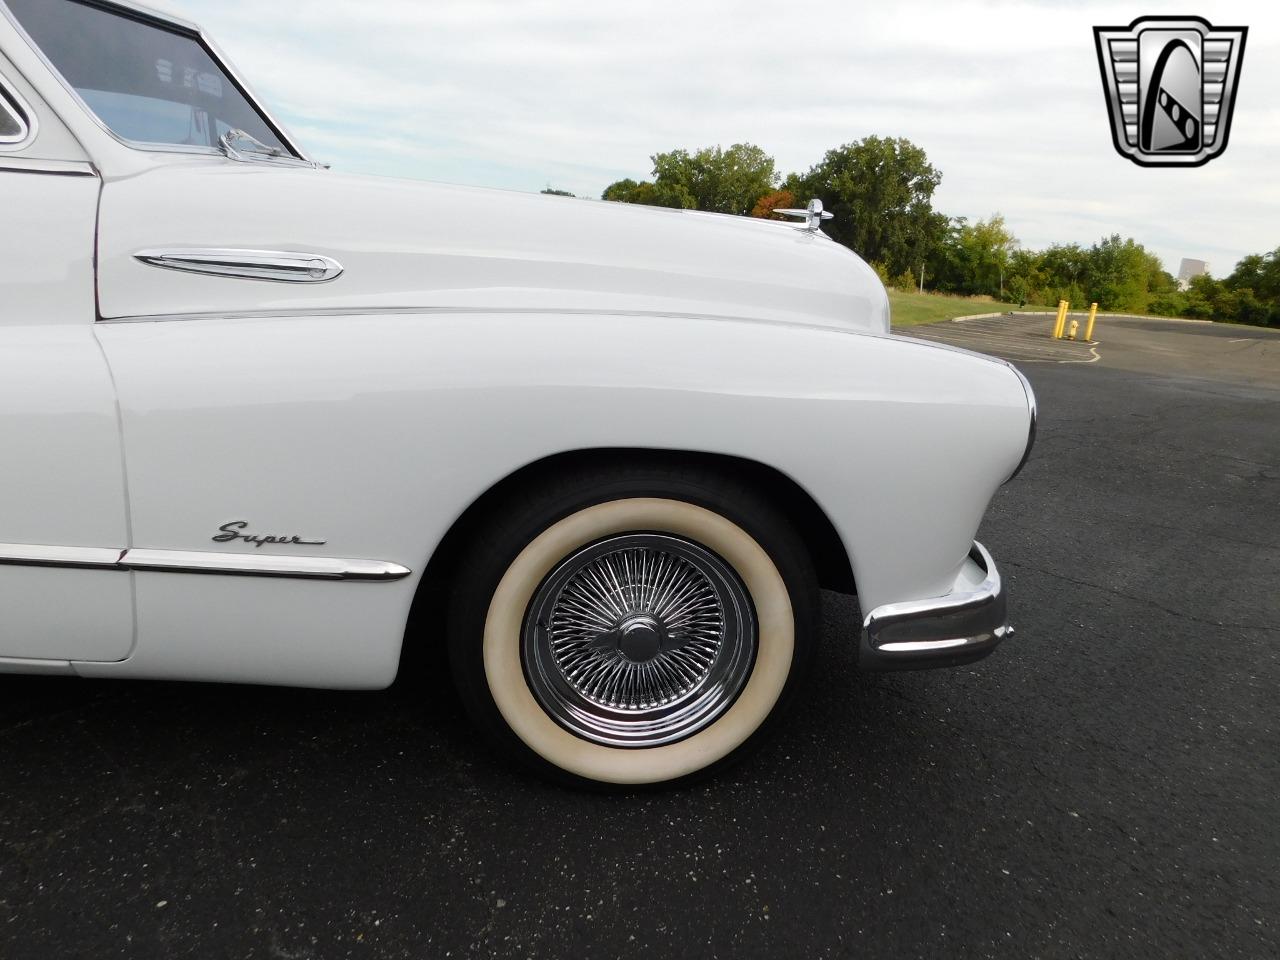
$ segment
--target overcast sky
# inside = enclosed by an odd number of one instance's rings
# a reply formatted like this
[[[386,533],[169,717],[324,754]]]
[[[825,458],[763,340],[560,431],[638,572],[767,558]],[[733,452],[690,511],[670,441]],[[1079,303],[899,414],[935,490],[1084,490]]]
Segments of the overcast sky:
[[[295,3],[254,0],[151,0],[203,24],[315,157],[348,171],[534,191],[549,185],[592,197],[617,178],[646,178],[654,151],[749,141],[770,151],[782,172],[807,169],[829,148],[871,134],[907,137],[923,147],[944,176],[934,206],[950,215],[980,218],[1000,210],[1024,246],[1093,241],[1113,231],[1133,236],[1160,256],[1174,273],[1182,256],[1207,259],[1215,275],[1226,275],[1242,254],[1280,248],[1280,4],[1199,1],[1173,9],[1157,3],[938,2],[866,3],[855,0],[650,0],[644,4],[591,0],[317,0]],[[1195,13],[1217,24],[1250,27],[1229,149],[1199,169],[1142,169],[1116,154],[1111,143],[1091,27],[1127,23],[1138,15]]]

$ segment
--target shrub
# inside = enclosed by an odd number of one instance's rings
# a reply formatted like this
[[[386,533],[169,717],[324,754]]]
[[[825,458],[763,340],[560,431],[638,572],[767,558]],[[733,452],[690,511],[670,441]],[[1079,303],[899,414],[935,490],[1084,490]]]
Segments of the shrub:
[[[916,292],[918,289],[918,282],[916,277],[909,270],[903,272],[893,279],[892,286],[899,291],[908,292]]]

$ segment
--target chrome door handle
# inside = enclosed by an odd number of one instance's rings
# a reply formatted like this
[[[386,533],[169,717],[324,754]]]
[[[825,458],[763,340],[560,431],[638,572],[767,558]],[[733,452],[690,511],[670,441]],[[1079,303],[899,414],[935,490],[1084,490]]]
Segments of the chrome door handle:
[[[226,248],[180,249],[150,249],[137,252],[134,257],[141,262],[158,267],[202,274],[235,278],[295,283],[315,283],[331,281],[343,273],[342,264],[329,257],[310,253]]]

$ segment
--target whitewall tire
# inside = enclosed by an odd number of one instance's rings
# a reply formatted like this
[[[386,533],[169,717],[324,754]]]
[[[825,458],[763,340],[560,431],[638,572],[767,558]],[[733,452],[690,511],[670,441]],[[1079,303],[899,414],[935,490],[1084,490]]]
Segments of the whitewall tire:
[[[793,691],[808,654],[815,593],[811,568],[797,535],[756,494],[703,474],[645,476],[643,468],[580,477],[536,490],[516,511],[503,511],[459,571],[464,580],[452,609],[451,657],[458,686],[469,711],[503,748],[559,779],[620,786],[636,786],[682,780],[726,763],[754,741]]]

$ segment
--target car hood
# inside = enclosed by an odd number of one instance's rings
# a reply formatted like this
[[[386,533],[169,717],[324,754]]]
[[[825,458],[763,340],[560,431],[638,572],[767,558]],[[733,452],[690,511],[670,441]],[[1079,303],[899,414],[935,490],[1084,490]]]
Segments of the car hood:
[[[888,331],[888,304],[882,284],[861,259],[826,236],[780,222],[561,197],[339,174],[330,171],[203,160],[165,163],[104,185],[99,235],[100,311],[105,318],[268,311],[415,310],[437,309],[610,312],[735,318]],[[290,251],[328,256],[343,266],[341,276],[324,283],[274,283],[161,269],[136,259],[140,251],[193,249]]]

